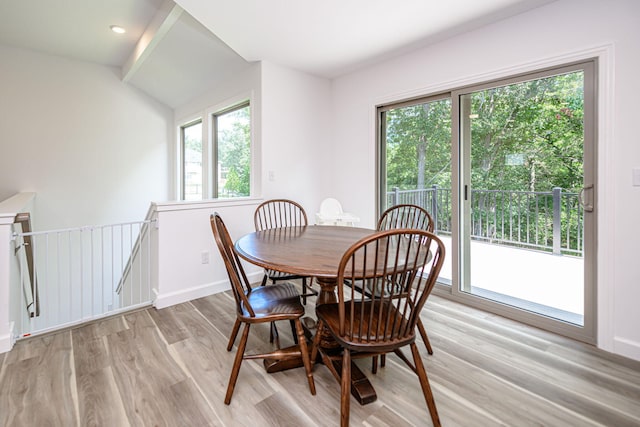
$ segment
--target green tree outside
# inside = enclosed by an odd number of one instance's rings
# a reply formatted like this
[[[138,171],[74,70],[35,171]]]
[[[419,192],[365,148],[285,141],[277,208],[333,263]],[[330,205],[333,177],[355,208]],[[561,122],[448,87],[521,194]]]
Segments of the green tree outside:
[[[248,105],[218,117],[218,151],[219,183],[224,182],[219,197],[241,197],[250,195],[251,158],[250,119],[250,109]],[[221,176],[226,172],[226,180]]]
[[[548,230],[550,226],[551,192],[555,187],[561,188],[563,193],[578,193],[583,186],[584,107],[583,72],[580,71],[483,90],[465,95],[471,103],[470,118],[461,118],[461,123],[470,120],[471,138],[471,152],[470,165],[472,200],[472,221],[487,229],[474,231],[491,234],[491,238],[506,239],[505,233],[514,234],[513,229],[505,230],[488,223],[490,215],[498,222],[496,218],[516,214],[538,222],[515,230],[520,240],[529,242],[531,230]],[[426,103],[391,109],[386,112],[386,192],[395,190],[426,190],[436,186],[442,194],[451,191],[451,100],[443,99]],[[574,213],[578,208],[576,200],[567,202],[566,209],[562,211],[562,233],[576,243],[580,238],[581,218]],[[438,201],[440,227],[445,228],[450,217],[450,196],[443,204],[441,194],[432,194]],[[498,198],[507,193],[516,194],[515,201],[509,200],[509,212],[502,212],[506,205]],[[540,198],[522,197],[516,193],[550,193]],[[543,245],[548,245],[551,238],[550,233],[541,237]],[[506,192],[500,196],[488,191]]]

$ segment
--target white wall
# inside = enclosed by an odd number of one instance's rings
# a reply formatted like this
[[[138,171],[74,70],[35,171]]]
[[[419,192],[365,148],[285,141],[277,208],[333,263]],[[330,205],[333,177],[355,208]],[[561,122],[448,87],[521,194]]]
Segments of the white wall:
[[[330,174],[337,198],[350,201],[349,209],[360,215],[365,226],[373,224],[375,213],[375,104],[435,92],[463,84],[468,84],[586,55],[601,55],[599,115],[598,168],[599,219],[598,250],[598,344],[602,348],[640,360],[640,310],[635,306],[640,299],[640,265],[635,245],[640,239],[640,187],[631,186],[631,169],[640,166],[640,146],[637,134],[637,97],[640,87],[637,71],[640,67],[639,28],[640,3],[634,0],[560,0],[551,4],[374,66],[338,78],[333,81],[333,162]]]
[[[212,213],[217,212],[221,215],[233,240],[253,231],[253,213],[260,200],[243,200],[207,201],[192,203],[162,203],[157,206],[158,227],[157,231],[158,247],[158,279],[154,288],[156,296],[154,304],[158,309],[228,289],[229,283],[226,269],[214,240],[209,219]],[[247,263],[243,263],[251,281],[256,281],[262,278],[262,269]],[[209,262],[205,264],[202,260],[202,252],[208,253]]]
[[[272,198],[287,198],[295,200],[302,204],[308,214],[310,223],[314,223],[316,214],[322,199],[332,194],[330,170],[333,160],[332,153],[330,101],[330,81],[272,63],[262,61],[262,195],[265,199]],[[273,171],[273,181],[269,175],[269,171]]]
[[[222,85],[177,108],[175,112],[176,125],[200,115],[205,110],[251,93],[253,106],[252,126],[256,163],[254,167],[257,189],[254,198],[235,200],[209,200],[194,202],[158,203],[158,275],[155,306],[161,308],[228,288],[227,274],[213,239],[208,216],[216,210],[222,215],[234,240],[254,230],[253,217],[256,206],[265,199],[282,197],[296,200],[304,206],[312,224],[321,199],[330,194],[325,169],[331,161],[329,148],[330,122],[330,81],[274,64],[263,62],[228,80]],[[244,263],[253,280],[261,279],[262,270]],[[202,251],[210,253],[210,264],[201,264]],[[178,150],[176,129],[173,158],[176,162]],[[269,180],[269,171],[273,172],[274,180]]]
[[[173,119],[171,110],[133,87],[121,82],[118,69],[41,54],[25,50],[0,46],[0,196],[1,200],[23,190],[37,192],[34,225],[36,230],[118,222],[143,219],[151,201],[168,199],[171,180],[167,169]]]

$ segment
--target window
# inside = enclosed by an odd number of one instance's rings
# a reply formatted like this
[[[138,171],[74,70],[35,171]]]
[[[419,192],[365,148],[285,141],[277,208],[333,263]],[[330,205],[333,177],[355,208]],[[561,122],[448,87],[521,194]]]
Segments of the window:
[[[179,127],[180,147],[180,168],[179,178],[180,198],[184,200],[200,200],[210,198],[229,198],[251,196],[251,166],[252,162],[251,139],[251,112],[249,100],[224,108],[209,109],[199,117],[193,117]]]
[[[197,121],[180,127],[181,152],[183,161],[182,176],[182,188],[181,195],[183,200],[199,200],[203,198],[203,171],[202,120]]]
[[[247,103],[228,110],[212,115],[214,134],[214,154],[217,171],[213,194],[215,198],[245,197],[250,195],[251,158],[250,115],[249,103]]]

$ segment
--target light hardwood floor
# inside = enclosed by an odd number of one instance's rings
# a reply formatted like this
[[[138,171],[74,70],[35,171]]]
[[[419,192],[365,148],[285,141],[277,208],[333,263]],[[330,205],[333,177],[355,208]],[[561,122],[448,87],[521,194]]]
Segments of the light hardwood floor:
[[[232,295],[224,293],[161,310],[151,308],[115,317],[67,331],[19,341],[10,353],[0,354],[0,426],[334,426],[339,424],[339,385],[323,365],[314,366],[317,396],[310,396],[303,368],[267,375],[260,361],[244,361],[230,407],[222,403],[235,351],[226,352],[226,341],[234,319]],[[429,357],[421,341],[419,345],[444,426],[640,426],[640,363],[602,352],[595,348],[433,296],[422,314],[435,354]],[[377,389],[378,400],[363,407],[352,399],[350,420],[352,426],[428,426],[432,424],[416,376],[393,354],[375,376],[370,373],[369,360],[357,361]],[[247,350],[268,349],[268,327],[253,327]],[[290,330],[286,323],[280,327],[283,344],[289,344]],[[307,312],[313,315],[313,299],[307,304]]]

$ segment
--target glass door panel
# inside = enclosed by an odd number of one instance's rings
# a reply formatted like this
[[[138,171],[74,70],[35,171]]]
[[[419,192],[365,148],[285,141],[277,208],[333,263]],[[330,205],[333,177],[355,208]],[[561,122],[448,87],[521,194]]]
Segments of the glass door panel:
[[[434,220],[434,231],[446,243],[448,254],[451,248],[452,214],[451,147],[451,101],[449,97],[418,100],[379,110],[381,143],[380,169],[381,173],[381,188],[380,213],[392,206],[400,204],[412,204],[420,206],[427,210]],[[452,278],[451,257],[445,257],[445,264],[440,274],[439,282],[450,285]]]
[[[460,291],[579,326],[584,326],[585,288],[584,284],[585,214],[578,195],[585,186],[585,133],[584,70],[580,70],[480,90],[460,95],[460,110],[461,172]]]

